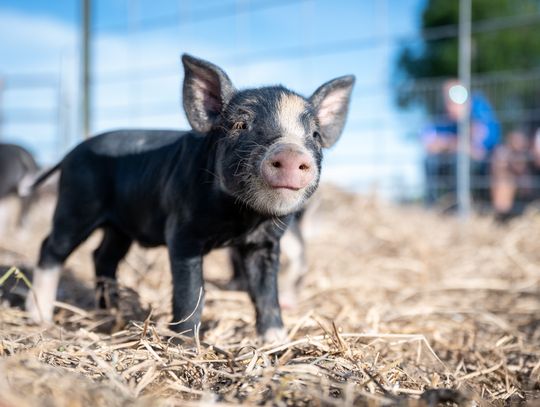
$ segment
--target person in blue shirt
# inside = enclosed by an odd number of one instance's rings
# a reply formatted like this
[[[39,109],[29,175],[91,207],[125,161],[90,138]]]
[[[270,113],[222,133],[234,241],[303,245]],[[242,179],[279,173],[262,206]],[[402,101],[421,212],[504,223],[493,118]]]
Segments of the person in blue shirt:
[[[466,103],[459,103],[452,99],[452,92],[460,83],[454,79],[444,83],[443,88],[445,114],[422,131],[422,140],[425,150],[426,202],[431,205],[437,203],[443,198],[449,198],[448,207],[455,207],[458,139],[458,122],[466,107]],[[480,91],[472,94],[470,107],[471,125],[470,135],[471,183],[474,196],[489,202],[489,162],[494,151],[501,139],[501,129],[493,109],[486,97]]]

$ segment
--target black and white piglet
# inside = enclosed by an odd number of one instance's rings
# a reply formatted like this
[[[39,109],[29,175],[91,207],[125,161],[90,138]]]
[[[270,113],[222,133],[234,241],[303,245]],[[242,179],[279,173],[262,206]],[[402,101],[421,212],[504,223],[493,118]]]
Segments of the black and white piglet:
[[[36,296],[27,296],[27,309],[36,321],[51,321],[61,267],[67,257],[97,228],[103,228],[104,238],[94,254],[96,277],[114,278],[118,264],[134,241],[146,246],[167,245],[173,278],[173,316],[176,330],[191,333],[200,320],[203,304],[202,257],[212,249],[226,246],[233,247],[246,276],[249,294],[255,306],[257,331],[267,341],[281,340],[284,334],[277,289],[280,239],[293,214],[300,209],[317,188],[320,176],[322,149],[333,145],[339,137],[346,119],[354,77],[344,76],[324,84],[307,99],[281,86],[236,90],[225,72],[211,63],[184,54],[182,61],[184,66],[183,105],[193,131],[121,130],[101,134],[80,144],[55,167],[37,181],[36,186],[55,170],[61,170],[58,201],[50,234],[43,242],[33,284]]]

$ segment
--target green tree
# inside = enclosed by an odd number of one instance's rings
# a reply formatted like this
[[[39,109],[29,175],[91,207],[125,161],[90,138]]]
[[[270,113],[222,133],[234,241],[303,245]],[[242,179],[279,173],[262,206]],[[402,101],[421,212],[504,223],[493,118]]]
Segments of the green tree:
[[[475,78],[489,73],[505,71],[518,71],[522,73],[535,68],[540,68],[540,0],[472,0],[472,63],[473,87],[475,83]],[[396,96],[399,106],[406,107],[418,104],[430,112],[434,111],[433,93],[426,92],[426,87],[421,85],[428,78],[458,77],[458,50],[457,27],[459,16],[459,0],[427,0],[422,13],[421,22],[422,40],[404,45],[399,52],[397,62],[397,81],[407,82],[408,86],[397,86]],[[513,107],[531,109],[531,104],[538,103],[538,82],[535,90],[531,89],[531,84],[517,78],[503,90],[498,89],[496,95],[489,95],[497,110]],[[494,89],[487,89],[489,94]]]

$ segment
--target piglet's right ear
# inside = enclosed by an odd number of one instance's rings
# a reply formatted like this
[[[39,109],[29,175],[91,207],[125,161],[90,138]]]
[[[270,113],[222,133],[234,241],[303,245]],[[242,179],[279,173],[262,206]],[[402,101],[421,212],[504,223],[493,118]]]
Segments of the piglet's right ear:
[[[183,87],[183,105],[189,122],[193,129],[199,132],[208,132],[211,128],[234,93],[234,88],[229,78],[225,72],[215,65],[203,60],[195,58],[187,54],[183,54],[182,59],[185,72]]]

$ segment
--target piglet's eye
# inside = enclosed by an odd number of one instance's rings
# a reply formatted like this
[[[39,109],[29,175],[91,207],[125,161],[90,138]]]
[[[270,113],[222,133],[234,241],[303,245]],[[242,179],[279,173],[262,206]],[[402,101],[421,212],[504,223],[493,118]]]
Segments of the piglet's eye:
[[[247,123],[242,121],[238,121],[240,122],[235,122],[232,127],[233,130],[246,130],[247,128]]]
[[[319,132],[315,131],[313,134],[313,138],[317,140],[320,140],[321,136]]]

